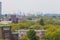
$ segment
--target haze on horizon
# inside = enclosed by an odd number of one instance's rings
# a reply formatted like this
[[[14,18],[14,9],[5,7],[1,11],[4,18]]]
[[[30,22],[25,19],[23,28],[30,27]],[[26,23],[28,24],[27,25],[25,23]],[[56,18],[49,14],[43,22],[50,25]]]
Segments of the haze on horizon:
[[[2,3],[2,12],[4,13],[8,13],[19,12],[19,11],[27,13],[32,12],[37,12],[41,11],[39,12],[50,13],[60,13],[60,0],[0,0]]]

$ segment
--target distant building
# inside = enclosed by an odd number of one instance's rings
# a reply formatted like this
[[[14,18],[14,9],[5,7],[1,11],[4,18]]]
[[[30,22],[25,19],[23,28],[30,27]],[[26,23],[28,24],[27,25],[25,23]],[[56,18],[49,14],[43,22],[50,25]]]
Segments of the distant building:
[[[1,18],[0,16],[0,23],[3,19],[2,16]]]
[[[18,23],[18,17],[17,19],[16,15],[11,15],[10,19],[8,19],[14,23]]]

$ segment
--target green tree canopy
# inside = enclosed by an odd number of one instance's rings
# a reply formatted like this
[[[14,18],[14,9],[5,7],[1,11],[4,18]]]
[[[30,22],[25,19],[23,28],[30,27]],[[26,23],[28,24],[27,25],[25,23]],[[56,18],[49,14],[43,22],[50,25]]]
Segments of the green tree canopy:
[[[44,26],[45,24],[43,19],[40,19],[40,25]]]
[[[32,29],[28,31],[27,34],[28,38],[31,40],[39,40],[39,37],[36,36],[36,32]]]

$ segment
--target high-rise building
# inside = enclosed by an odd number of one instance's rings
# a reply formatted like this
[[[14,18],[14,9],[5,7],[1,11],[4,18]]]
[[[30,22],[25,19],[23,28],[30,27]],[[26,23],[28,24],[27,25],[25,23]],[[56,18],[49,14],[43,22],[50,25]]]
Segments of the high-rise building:
[[[2,14],[2,2],[0,2],[0,21],[2,20],[2,16],[1,18]]]
[[[0,2],[0,17],[2,14],[2,2]]]

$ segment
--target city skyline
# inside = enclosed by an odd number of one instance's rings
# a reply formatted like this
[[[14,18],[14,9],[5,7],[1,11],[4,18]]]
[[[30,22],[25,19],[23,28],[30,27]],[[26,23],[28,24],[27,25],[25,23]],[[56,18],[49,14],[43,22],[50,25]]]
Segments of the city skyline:
[[[28,13],[33,12],[37,12],[50,13],[60,13],[60,1],[59,3],[60,0],[0,0],[1,3],[2,1],[2,11],[3,15],[4,13],[8,13],[19,12],[21,11],[22,12]]]

